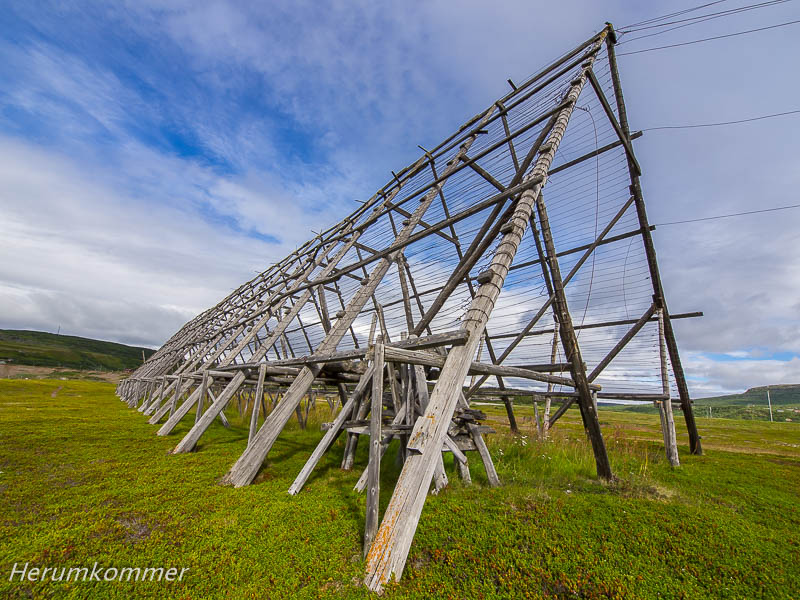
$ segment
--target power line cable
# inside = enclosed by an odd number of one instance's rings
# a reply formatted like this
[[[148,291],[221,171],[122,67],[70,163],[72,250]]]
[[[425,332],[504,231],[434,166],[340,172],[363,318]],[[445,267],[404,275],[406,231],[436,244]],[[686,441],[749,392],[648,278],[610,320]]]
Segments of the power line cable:
[[[691,17],[684,19],[669,21],[662,23],[654,24],[623,30],[622,33],[627,33],[666,26],[693,21],[707,20],[713,18],[718,18],[731,15],[736,14],[787,2],[791,0],[770,0],[768,1],[744,6],[708,14]]]
[[[796,20],[787,22],[765,27],[742,31],[724,35],[700,39],[687,42],[651,48],[617,54],[621,56],[636,54],[658,50],[694,44],[702,42],[727,38],[750,33],[773,29],[790,25],[800,23],[800,20]]]
[[[617,44],[620,46],[642,39],[664,34],[672,31],[716,19],[735,14],[786,2],[791,0],[774,0],[776,1],[758,5],[754,5],[733,11],[729,11],[724,13],[711,13],[713,14],[693,18],[691,21],[662,30],[646,34],[631,38],[627,38]],[[639,31],[642,29],[636,29],[623,32],[623,34],[632,31]],[[659,25],[653,27],[666,26],[665,25]]]
[[[750,118],[738,120],[712,123],[687,125],[666,126],[662,126],[643,129],[642,131],[667,130],[670,129],[682,129],[701,128],[712,127],[750,122],[800,113],[800,110],[793,110],[784,112],[771,114]]]
[[[777,211],[800,208],[800,204],[785,206],[744,212],[721,215],[685,220],[661,223],[654,224],[656,227],[670,225],[690,223],[727,218],[741,216]]]
[[[664,19],[671,18],[684,14],[698,10],[727,1],[728,0],[717,0],[717,1],[708,3],[691,8],[661,16],[624,26],[622,29],[626,29],[630,27],[635,27],[659,21]]]

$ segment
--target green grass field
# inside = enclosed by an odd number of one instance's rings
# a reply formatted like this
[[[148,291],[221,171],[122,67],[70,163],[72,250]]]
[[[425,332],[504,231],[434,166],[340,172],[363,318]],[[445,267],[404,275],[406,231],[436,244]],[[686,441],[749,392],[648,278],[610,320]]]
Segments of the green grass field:
[[[12,364],[31,365],[53,367],[65,367],[77,369],[120,370],[139,367],[142,363],[142,352],[148,357],[155,353],[152,349],[128,346],[123,344],[73,336],[60,335],[44,332],[20,330],[0,330],[0,360],[10,360]]]
[[[316,425],[302,432],[294,422],[279,439],[254,485],[239,490],[218,485],[218,481],[245,448],[247,428],[231,407],[231,431],[215,424],[201,440],[196,453],[177,456],[167,454],[190,426],[183,423],[170,437],[160,438],[142,416],[116,399],[111,384],[83,381],[0,381],[0,598],[370,598],[360,582],[364,568],[361,552],[365,497],[351,490],[361,471],[340,471],[341,441],[323,459],[304,490],[294,498],[285,492],[321,435]],[[706,455],[688,456],[685,433],[680,437],[682,468],[673,470],[665,463],[655,416],[606,411],[600,415],[617,481],[608,485],[594,478],[594,463],[575,410],[567,413],[548,442],[535,441],[528,407],[518,409],[525,436],[511,437],[502,426],[502,409],[487,407],[499,432],[487,439],[504,486],[489,490],[478,461],[471,457],[474,485],[463,486],[448,463],[451,486],[427,501],[402,581],[387,588],[386,598],[800,598],[800,424],[698,418]],[[171,566],[190,569],[182,582],[9,582],[13,563],[55,567],[90,566],[96,561],[103,566]],[[390,449],[382,475],[382,511],[388,501],[397,472]],[[316,424],[330,417],[327,404],[311,416]],[[367,444],[361,444],[357,466],[365,466]]]

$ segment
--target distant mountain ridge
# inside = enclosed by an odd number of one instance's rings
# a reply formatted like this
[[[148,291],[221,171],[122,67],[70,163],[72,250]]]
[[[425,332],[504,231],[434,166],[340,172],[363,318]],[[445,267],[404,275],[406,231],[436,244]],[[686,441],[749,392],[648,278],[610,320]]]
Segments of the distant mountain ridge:
[[[156,351],[148,348],[130,346],[123,344],[80,337],[25,330],[1,330],[0,332],[0,361],[6,361],[14,364],[81,369],[104,370],[116,371],[135,368],[142,364],[142,352],[147,358]]]
[[[767,387],[769,387],[770,399],[773,406],[780,405],[800,405],[800,384],[780,384],[776,385],[753,387],[740,394],[736,394],[693,399],[696,406],[730,405],[767,404]]]

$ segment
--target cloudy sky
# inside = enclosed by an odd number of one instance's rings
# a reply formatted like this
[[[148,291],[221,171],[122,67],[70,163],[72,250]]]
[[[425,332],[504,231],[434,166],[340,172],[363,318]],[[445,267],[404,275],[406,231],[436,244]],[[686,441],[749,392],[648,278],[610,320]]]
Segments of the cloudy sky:
[[[0,24],[0,327],[52,331],[157,347],[184,322],[309,237],[309,230],[333,223],[386,182],[391,171],[417,158],[417,144],[431,147],[507,90],[506,78],[521,80],[610,21],[619,27],[696,5],[691,3],[602,2],[565,0],[540,11],[532,2],[181,2],[138,2],[5,2]],[[800,209],[663,227],[654,233],[671,311],[703,310],[706,318],[675,322],[691,385],[696,396],[800,379]],[[800,114],[727,127],[649,131],[636,142],[651,222],[656,224],[798,203],[800,180]],[[619,57],[632,129],[726,121],[800,109],[795,59],[800,55],[800,23],[733,38]],[[800,20],[800,3],[789,1],[635,40],[658,29],[622,35],[620,53]],[[729,0],[688,16],[751,4]]]

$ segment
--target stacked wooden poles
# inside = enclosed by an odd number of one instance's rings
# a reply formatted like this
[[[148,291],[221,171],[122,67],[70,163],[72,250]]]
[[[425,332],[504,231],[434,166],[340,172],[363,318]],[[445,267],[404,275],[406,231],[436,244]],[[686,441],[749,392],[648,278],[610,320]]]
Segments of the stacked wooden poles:
[[[548,139],[548,151],[540,152],[531,173],[524,178],[536,182],[534,186],[521,194],[511,220],[512,225],[503,236],[494,254],[490,267],[491,279],[480,286],[463,321],[469,336],[465,345],[453,348],[448,355],[424,415],[416,423],[408,443],[410,453],[402,470],[379,530],[367,556],[367,569],[365,584],[374,591],[380,591],[391,576],[400,577],[411,545],[448,427],[462,392],[462,387],[483,332],[534,209],[535,203],[586,79],[585,69],[571,86],[563,107],[559,112]],[[594,46],[598,51],[607,29],[598,38]],[[587,68],[591,68],[596,52],[587,61]]]

